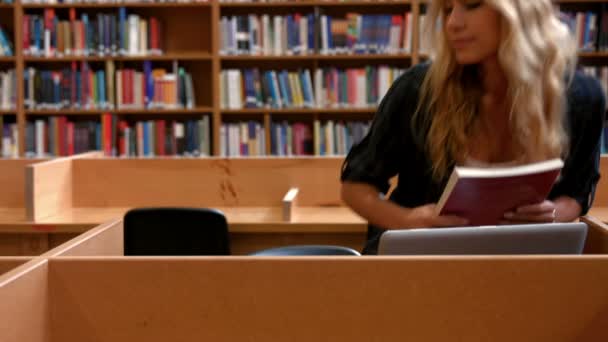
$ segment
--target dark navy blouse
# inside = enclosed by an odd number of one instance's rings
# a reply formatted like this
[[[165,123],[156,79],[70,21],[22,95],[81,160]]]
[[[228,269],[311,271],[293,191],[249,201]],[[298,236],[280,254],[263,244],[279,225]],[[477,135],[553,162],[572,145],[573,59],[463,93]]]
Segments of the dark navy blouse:
[[[405,207],[414,207],[437,202],[450,175],[440,182],[433,180],[431,173],[431,164],[425,152],[426,130],[411,119],[417,107],[420,87],[430,64],[424,63],[412,67],[395,81],[383,99],[377,110],[371,129],[365,138],[351,149],[344,162],[340,180],[367,183],[373,185],[383,194],[389,190],[389,178],[399,174],[397,186],[388,199]],[[552,189],[549,200],[564,195],[574,198],[582,207],[582,215],[586,214],[592,202],[596,184],[599,178],[600,138],[605,116],[605,101],[602,88],[596,80],[577,71],[567,89],[567,105],[566,126],[570,137],[569,144],[570,148],[560,177]],[[367,254],[376,254],[379,238],[384,229],[370,224],[368,228],[367,243],[363,251]]]

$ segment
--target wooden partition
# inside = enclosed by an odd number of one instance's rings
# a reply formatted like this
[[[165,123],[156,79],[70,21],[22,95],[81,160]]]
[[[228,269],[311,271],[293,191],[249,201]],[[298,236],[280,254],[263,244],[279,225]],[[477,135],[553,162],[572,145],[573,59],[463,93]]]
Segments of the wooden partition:
[[[33,257],[20,256],[8,257],[4,256],[0,256],[0,275],[1,275],[25,263],[35,258]]]
[[[223,211],[229,223],[235,254],[244,254],[261,249],[291,244],[339,244],[361,249],[365,240],[366,222],[341,203],[339,174],[342,158],[251,158],[235,159],[217,158],[195,159],[137,159],[71,158],[40,164],[29,168],[28,180],[32,187],[30,194],[32,211],[30,216],[53,231],[82,232],[101,223],[122,218],[126,211],[134,207],[159,206],[212,207]],[[292,189],[299,189],[289,216],[285,216],[284,197]]]
[[[133,341],[371,341],[607,341],[608,335],[608,256],[596,257],[369,257],[247,258],[243,257],[207,258],[55,258],[50,260],[49,282],[52,341],[88,341],[93,335],[96,341],[128,342]]]
[[[50,342],[50,325],[49,304],[50,306],[48,275],[48,259],[38,257],[0,276],[0,320],[2,324],[0,331],[0,342]]]
[[[596,188],[596,192],[594,201],[593,206],[590,211],[590,215],[595,217],[599,219],[604,222],[608,223],[608,155],[603,155],[600,160],[600,172],[601,176]]]

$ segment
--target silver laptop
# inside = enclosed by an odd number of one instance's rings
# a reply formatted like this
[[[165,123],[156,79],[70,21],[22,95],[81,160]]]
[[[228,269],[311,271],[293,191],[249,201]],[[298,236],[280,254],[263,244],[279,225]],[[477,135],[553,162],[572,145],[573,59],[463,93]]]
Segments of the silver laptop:
[[[379,240],[378,255],[482,255],[507,254],[582,254],[587,232],[587,226],[584,222],[577,223],[556,223],[513,225],[466,227],[392,230],[385,231]]]

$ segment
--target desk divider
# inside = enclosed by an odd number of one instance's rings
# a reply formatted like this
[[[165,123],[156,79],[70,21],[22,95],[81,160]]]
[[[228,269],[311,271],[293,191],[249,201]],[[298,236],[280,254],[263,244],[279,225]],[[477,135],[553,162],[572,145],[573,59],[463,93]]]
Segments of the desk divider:
[[[32,260],[0,276],[0,321],[2,325],[0,332],[0,342],[51,342],[49,304],[50,306],[48,274],[48,259],[37,257]]]
[[[103,153],[96,151],[60,158],[27,166],[25,171],[26,215],[27,220],[35,222],[52,216],[59,215],[73,207],[73,178],[72,165],[73,161],[85,158],[99,158],[103,156]]]
[[[0,256],[0,275],[1,275],[25,263],[34,259],[36,257],[22,256]]]
[[[116,220],[101,225],[90,230],[72,239],[42,255],[42,257],[71,256],[124,256],[123,220]]]
[[[39,159],[4,159],[0,158],[0,208],[25,208],[25,174],[24,170],[26,166],[44,161]]]
[[[600,158],[600,173],[601,177],[596,187],[596,190],[593,207],[608,207],[608,156],[605,155]]]
[[[298,205],[305,206],[341,206],[339,174],[342,158],[310,158],[300,157],[288,158],[232,159],[211,157],[202,159],[84,159],[74,160],[73,207],[108,207],[183,206],[216,207],[270,207],[281,208],[283,198],[287,191],[294,187],[299,188]],[[103,177],[99,177],[99,172],[103,172]]]
[[[581,221],[586,223],[588,226],[588,230],[587,237],[584,250],[584,254],[608,254],[608,224],[607,224],[596,218],[591,216],[585,216],[581,217]]]
[[[608,341],[608,257],[567,257],[523,256],[519,257],[272,257],[54,258],[50,260],[49,277],[52,341],[70,342],[91,340],[120,342],[143,341],[153,342],[178,341],[424,341]]]

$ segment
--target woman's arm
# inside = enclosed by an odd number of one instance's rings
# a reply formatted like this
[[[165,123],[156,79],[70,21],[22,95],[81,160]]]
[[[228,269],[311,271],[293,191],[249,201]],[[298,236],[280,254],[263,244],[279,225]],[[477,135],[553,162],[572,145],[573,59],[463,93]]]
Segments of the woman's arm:
[[[468,224],[467,220],[459,217],[451,216],[439,216],[435,214],[435,203],[413,208],[405,208],[391,201],[382,198],[379,191],[373,186],[365,183],[351,182],[347,181],[342,184],[341,191],[341,195],[344,202],[349,206],[358,214],[367,220],[372,224],[387,229],[420,228],[450,226],[460,226]]]

